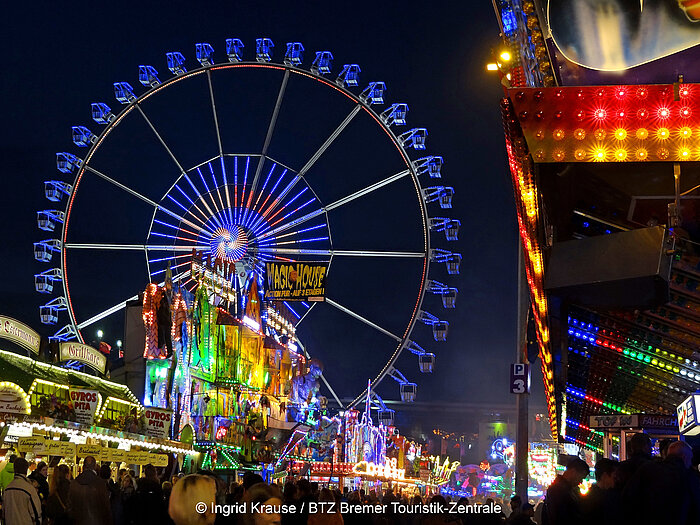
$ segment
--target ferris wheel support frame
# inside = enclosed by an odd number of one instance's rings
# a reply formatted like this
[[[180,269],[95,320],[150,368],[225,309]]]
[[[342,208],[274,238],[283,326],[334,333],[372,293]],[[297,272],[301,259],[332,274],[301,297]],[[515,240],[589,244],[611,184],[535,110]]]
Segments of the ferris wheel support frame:
[[[138,97],[129,98],[121,112],[115,116],[110,113],[104,129],[91,142],[84,158],[80,162],[66,205],[61,237],[64,248],[61,252],[61,269],[64,277],[62,282],[68,305],[69,319],[79,341],[84,342],[80,329],[118,310],[127,301],[122,302],[82,323],[78,323],[73,308],[68,285],[66,254],[69,249],[89,249],[142,250],[147,254],[149,250],[159,250],[164,246],[66,243],[71,210],[81,178],[87,172],[93,173],[153,207],[155,213],[159,210],[194,228],[201,229],[197,225],[103,173],[89,166],[91,158],[111,131],[129,114],[136,108],[177,166],[181,176],[187,177],[187,173],[143,110],[140,104],[156,93],[180,81],[206,73],[224,180],[226,180],[224,157],[231,154],[224,153],[211,78],[212,71],[252,67],[283,70],[284,76],[277,98],[251,190],[247,198],[252,199],[274,130],[288,80],[291,74],[297,74],[317,81],[336,90],[354,102],[355,106],[346,117],[290,182],[279,197],[280,201],[288,194],[358,113],[364,109],[375,121],[391,140],[406,165],[406,169],[330,204],[287,225],[286,230],[325,212],[328,224],[328,211],[348,203],[410,174],[415,187],[422,221],[425,252],[393,252],[328,250],[324,253],[330,256],[329,265],[335,256],[402,257],[423,258],[424,262],[419,293],[408,325],[402,336],[397,336],[331,300],[327,302],[349,315],[370,325],[399,343],[383,368],[370,383],[372,389],[394,370],[394,365],[401,353],[411,342],[409,338],[419,317],[427,288],[429,264],[431,260],[430,224],[425,193],[417,177],[425,171],[408,157],[406,150],[406,133],[398,137],[391,128],[392,120],[386,120],[371,108],[372,101],[361,95],[356,95],[339,82],[333,83],[318,72],[309,72],[289,64],[264,63],[249,61],[227,63],[212,63],[186,72],[176,73],[174,77],[155,85]],[[287,254],[320,254],[311,250],[288,250]],[[348,406],[353,406],[362,400],[366,394],[362,393]],[[230,214],[230,198],[227,187],[227,205]],[[177,247],[171,246],[168,251],[178,251]]]

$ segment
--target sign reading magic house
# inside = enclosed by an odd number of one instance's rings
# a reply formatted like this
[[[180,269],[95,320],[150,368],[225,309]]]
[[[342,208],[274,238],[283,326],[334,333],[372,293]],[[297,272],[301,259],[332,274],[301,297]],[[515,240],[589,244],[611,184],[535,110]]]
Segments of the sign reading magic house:
[[[85,364],[104,374],[106,370],[107,357],[96,349],[90,346],[84,344],[72,342],[62,342],[59,348],[59,361],[63,362],[68,361],[77,361]]]
[[[295,263],[279,262],[267,262],[265,268],[265,276],[266,286],[265,299],[279,301],[324,301],[328,263],[322,262],[299,262]]]

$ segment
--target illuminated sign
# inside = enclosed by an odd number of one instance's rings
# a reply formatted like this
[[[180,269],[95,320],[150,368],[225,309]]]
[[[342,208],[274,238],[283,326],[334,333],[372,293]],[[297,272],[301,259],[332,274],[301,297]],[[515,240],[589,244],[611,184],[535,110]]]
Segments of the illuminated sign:
[[[70,399],[73,405],[77,420],[80,424],[92,425],[98,408],[101,403],[101,395],[97,390],[83,389],[70,387],[69,392]]]
[[[390,479],[393,480],[405,480],[405,469],[399,469],[397,466],[397,458],[389,458],[384,465],[377,464],[373,462],[362,461],[356,464],[353,468],[354,473],[373,477]]]
[[[430,456],[430,462],[433,466],[431,473],[432,482],[439,485],[449,482],[451,475],[456,471],[460,464],[458,461],[450,463],[449,458],[445,458],[444,464],[441,460],[440,456]]]
[[[40,335],[35,331],[26,325],[14,319],[0,315],[0,338],[6,339],[28,349],[35,354],[38,354],[40,349]]]
[[[16,384],[8,381],[0,382],[0,413],[11,414],[30,414],[30,403],[29,396],[25,393],[23,389]]]
[[[326,284],[325,285],[328,264],[323,262],[303,263],[290,263],[268,262],[265,268],[265,280],[266,284],[265,299],[272,300],[303,301],[324,301]]]
[[[677,408],[677,415],[679,432],[684,435],[688,436],[692,436],[700,434],[700,425],[698,425],[698,416],[697,412],[699,395],[691,395],[682,402]]]
[[[85,364],[104,374],[106,370],[107,357],[94,348],[84,344],[72,342],[65,342],[60,344],[59,361],[70,361],[74,360]]]
[[[144,412],[145,424],[145,432],[147,436],[164,439],[168,439],[170,430],[172,415],[173,411],[170,409],[164,409],[151,407],[147,407]]]

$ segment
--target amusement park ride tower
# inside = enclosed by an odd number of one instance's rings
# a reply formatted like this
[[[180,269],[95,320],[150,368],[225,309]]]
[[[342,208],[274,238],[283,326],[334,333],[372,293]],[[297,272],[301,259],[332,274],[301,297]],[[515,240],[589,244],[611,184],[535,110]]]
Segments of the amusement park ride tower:
[[[676,406],[699,385],[700,329],[697,314],[700,309],[697,196],[700,183],[697,167],[700,159],[700,109],[698,99],[700,26],[693,2],[626,2],[614,0],[563,2],[504,0],[494,2],[503,42],[486,69],[499,73],[504,92],[501,107],[530,300],[530,318],[542,368],[553,437],[561,442],[624,460],[624,433],[632,428],[603,428],[596,416],[636,416],[625,420],[660,424],[675,414]],[[638,428],[659,436],[669,431],[647,426]],[[650,30],[664,38],[649,38]],[[637,414],[663,417],[637,418]]]

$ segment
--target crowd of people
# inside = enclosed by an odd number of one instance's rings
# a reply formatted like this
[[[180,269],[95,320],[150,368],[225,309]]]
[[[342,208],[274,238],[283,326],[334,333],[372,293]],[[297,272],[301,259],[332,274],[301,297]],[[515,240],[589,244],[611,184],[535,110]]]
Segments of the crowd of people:
[[[577,458],[569,463],[564,473],[556,478],[547,490],[538,524],[547,525],[700,525],[700,473],[698,469],[700,454],[694,454],[692,449],[686,442],[666,440],[660,442],[660,456],[652,457],[652,442],[646,433],[633,434],[627,446],[627,459],[621,462],[603,458],[595,464],[595,482],[585,496],[580,495],[579,485],[589,474],[589,467],[584,461]]]
[[[84,458],[80,474],[73,480],[68,465],[58,464],[49,477],[47,464],[41,461],[30,474],[27,459],[14,455],[0,474],[3,525],[368,525],[433,525],[450,523],[454,525],[632,525],[700,525],[700,455],[693,456],[693,450],[683,441],[661,442],[659,457],[652,457],[651,441],[645,433],[633,435],[628,445],[626,461],[602,459],[595,464],[595,482],[586,495],[581,495],[579,485],[590,473],[586,462],[574,457],[548,488],[544,499],[536,507],[514,495],[506,509],[500,502],[479,497],[470,502],[466,497],[455,500],[437,494],[424,497],[419,494],[383,489],[344,491],[322,487],[304,478],[288,480],[284,485],[265,483],[260,475],[250,472],[245,475],[242,483],[228,484],[208,470],[188,475],[177,474],[165,480],[153,465],[146,465],[138,479],[133,470],[121,469],[115,476],[108,464],[100,466],[92,456]]]

